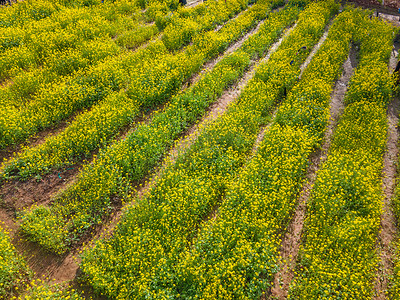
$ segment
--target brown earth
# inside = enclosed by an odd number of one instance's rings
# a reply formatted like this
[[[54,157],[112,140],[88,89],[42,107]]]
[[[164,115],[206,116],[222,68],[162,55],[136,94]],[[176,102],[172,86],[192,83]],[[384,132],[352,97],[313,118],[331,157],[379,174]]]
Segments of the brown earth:
[[[349,1],[342,1],[343,4],[348,4],[355,3],[364,7],[369,8],[386,8],[393,9],[394,11],[399,9],[400,7],[400,0],[382,0],[382,3],[378,0],[353,0]]]
[[[383,214],[381,217],[381,229],[378,235],[377,248],[377,252],[380,257],[380,262],[374,284],[375,293],[373,299],[378,300],[386,299],[387,292],[389,287],[389,279],[393,274],[395,251],[395,247],[394,242],[398,236],[398,231],[396,225],[396,220],[392,208],[392,199],[394,195],[396,183],[398,155],[399,130],[398,130],[400,106],[400,97],[394,97],[388,107],[387,114],[388,123],[387,144],[387,148],[383,160],[383,177],[382,188],[384,193]],[[389,64],[389,69],[391,73],[396,68],[399,45],[396,41],[393,49]]]
[[[44,175],[39,178],[31,178],[25,181],[13,180],[3,183],[0,187],[0,198],[2,199],[3,205],[15,211],[19,211],[23,209],[28,208],[34,204],[48,204],[54,193],[58,191],[70,183],[79,171],[80,169],[80,165],[74,165],[58,171],[52,171],[50,174]]]

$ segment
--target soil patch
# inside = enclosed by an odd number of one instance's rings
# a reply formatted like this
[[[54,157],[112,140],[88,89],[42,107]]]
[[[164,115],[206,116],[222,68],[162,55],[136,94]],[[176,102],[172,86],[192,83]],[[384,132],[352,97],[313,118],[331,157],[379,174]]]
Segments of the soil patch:
[[[60,170],[55,171],[37,178],[31,178],[25,181],[21,181],[16,179],[3,183],[0,188],[0,198],[5,206],[15,211],[19,211],[23,209],[28,208],[34,204],[48,204],[54,193],[69,184],[80,170],[80,165],[73,165],[75,166],[66,167]]]

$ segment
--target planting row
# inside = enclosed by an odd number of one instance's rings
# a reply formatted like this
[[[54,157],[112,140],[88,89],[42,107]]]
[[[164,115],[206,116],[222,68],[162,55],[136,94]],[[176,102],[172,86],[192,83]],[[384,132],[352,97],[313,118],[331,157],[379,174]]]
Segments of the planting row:
[[[29,278],[28,270],[23,260],[18,256],[14,247],[11,243],[10,238],[7,232],[0,226],[0,298],[4,299],[15,292],[24,285],[26,279]]]
[[[68,117],[76,111],[89,107],[103,99],[113,91],[128,88],[134,93],[136,86],[140,84],[141,89],[162,85],[167,73],[175,69],[186,69],[179,78],[166,83],[163,89],[168,89],[170,93],[176,90],[182,80],[192,67],[191,63],[186,67],[179,60],[184,53],[169,53],[168,49],[162,41],[156,41],[145,48],[134,52],[126,52],[111,59],[107,59],[85,70],[78,71],[56,83],[46,85],[35,94],[30,101],[22,107],[7,106],[0,112],[0,147],[2,148],[25,139],[31,135]],[[231,0],[224,4],[226,8],[219,16],[225,20],[230,17],[236,12],[246,6],[246,2],[239,0]],[[194,53],[198,46],[192,44],[185,53],[189,53],[191,48]],[[207,54],[201,52],[193,59],[197,61],[201,59],[194,59],[198,56],[204,59]],[[188,43],[188,37],[180,41],[180,47]],[[165,61],[164,65],[158,61]],[[258,17],[265,17],[264,15]]]
[[[119,1],[108,5],[91,7],[87,8],[68,8],[48,18],[31,24],[28,28],[4,28],[0,42],[4,52],[0,59],[0,79],[14,75],[11,80],[13,84],[7,89],[3,88],[3,93],[7,92],[8,103],[17,106],[22,106],[26,104],[28,96],[32,97],[38,88],[55,81],[59,81],[58,77],[70,74],[121,52],[117,45],[134,48],[147,41],[166,26],[166,30],[163,36],[164,43],[169,49],[173,43],[176,48],[181,48],[183,39],[187,42],[194,34],[194,30],[200,31],[214,27],[244,8],[243,3],[230,2],[226,4],[216,1],[209,1],[207,11],[204,4],[194,8],[185,8],[179,7],[177,11],[168,14],[168,10],[148,10],[144,17],[139,14],[134,2]],[[156,24],[146,25],[142,22],[157,19]],[[30,68],[29,72],[23,71]]]
[[[138,199],[127,211],[112,237],[108,240],[99,241],[94,248],[85,252],[81,267],[88,280],[95,290],[114,298],[172,298],[180,296],[189,299],[199,298],[193,289],[185,291],[186,282],[181,278],[177,278],[174,271],[184,252],[190,245],[202,220],[211,215],[214,209],[224,197],[229,182],[236,179],[238,172],[251,151],[261,124],[268,122],[273,108],[283,95],[285,89],[289,91],[301,72],[299,67],[322,34],[330,16],[338,8],[334,2],[321,2],[309,6],[300,16],[296,27],[267,62],[260,65],[256,72],[255,78],[251,80],[240,96],[219,119],[202,130],[198,138],[186,153],[168,166],[155,186],[142,199]],[[223,286],[221,280],[217,285],[207,287],[209,292],[214,294],[203,296],[214,299],[215,295],[227,298],[234,293],[240,298],[247,297],[247,293],[232,286],[232,290],[225,292],[220,290]],[[304,46],[303,52],[297,51]],[[187,277],[189,281],[195,278]]]
[[[286,228],[296,204],[297,199],[304,180],[309,157],[315,148],[320,145],[329,117],[330,96],[333,84],[340,74],[342,65],[348,55],[350,38],[349,31],[353,24],[351,12],[346,11],[338,16],[329,31],[327,39],[318,51],[303,75],[301,81],[297,83],[279,108],[275,121],[265,134],[257,152],[241,172],[238,179],[233,180],[217,213],[216,219],[206,222],[195,241],[181,256],[177,266],[171,268],[165,277],[169,277],[171,281],[166,286],[173,287],[174,295],[180,294],[187,298],[194,294],[193,299],[259,299],[262,293],[270,288],[277,269],[278,252],[282,241],[282,229]]]
[[[0,43],[0,45],[8,47],[18,46],[24,35],[21,31],[26,30],[35,24],[39,21],[56,20],[58,15],[62,15],[66,11],[70,9],[88,8],[92,10],[103,10],[105,6],[112,6],[116,3],[119,8],[115,10],[105,11],[104,15],[111,19],[116,17],[116,14],[133,8],[135,13],[139,13],[138,8],[145,9],[144,14],[151,19],[153,11],[170,10],[175,10],[178,6],[179,2],[174,0],[140,0],[136,1],[122,0],[107,1],[95,0],[35,0],[27,0],[22,3],[18,2],[10,6],[4,6],[0,7],[0,29],[1,37],[5,37],[11,41],[11,45]],[[10,28],[17,29],[13,38],[11,38],[12,34],[7,30]]]
[[[318,171],[316,181],[310,197],[305,225],[304,243],[301,247],[295,279],[291,287],[289,299],[326,299],[330,298],[351,299],[371,299],[373,294],[373,282],[375,278],[378,260],[375,249],[383,203],[382,186],[382,173],[383,155],[386,145],[387,126],[386,111],[391,95],[392,81],[388,69],[388,61],[392,47],[393,31],[392,27],[366,13],[358,11],[354,21],[356,30],[351,39],[360,45],[359,64],[351,80],[345,99],[346,108],[335,132],[327,160]]]
[[[118,1],[103,5],[84,7],[64,7],[50,17],[19,26],[0,28],[0,48],[2,52],[0,59],[0,81],[12,77],[11,81],[15,83],[14,77],[19,81],[30,80],[32,86],[33,76],[40,76],[41,82],[47,83],[56,80],[58,76],[65,76],[72,72],[85,68],[107,56],[119,54],[120,50],[117,45],[132,47],[136,47],[156,34],[158,30],[156,25],[145,25],[146,21],[154,20],[156,15],[164,16],[170,11],[164,8],[159,11],[150,10],[147,14],[141,13],[135,2]],[[24,3],[14,5],[23,7],[31,5],[26,3],[32,1],[24,1]]]
[[[168,147],[172,146],[174,140],[180,136],[189,125],[194,123],[205,111],[209,104],[219,96],[223,90],[239,78],[243,71],[250,63],[249,59],[254,55],[254,49],[252,53],[236,52],[220,61],[213,70],[184,92],[175,96],[165,109],[155,113],[149,124],[141,124],[123,140],[105,149],[93,163],[85,166],[75,185],[71,187],[50,207],[39,207],[25,214],[23,228],[34,240],[53,250],[64,252],[71,241],[70,237],[76,238],[93,225],[100,222],[112,207],[111,200],[114,194],[123,196],[129,187],[128,181],[136,182],[144,177],[155,165]],[[268,34],[268,38],[258,39],[252,38],[250,43],[257,44],[261,41],[266,43],[263,47],[268,47],[277,36],[293,19],[298,12],[294,7],[279,14],[266,23],[264,32]],[[70,215],[75,215],[71,220]]]
[[[68,128],[58,135],[47,139],[42,145],[33,148],[29,148],[6,164],[5,173],[10,173],[18,170],[20,176],[24,177],[43,172],[55,167],[59,167],[71,163],[108,142],[122,127],[132,123],[142,110],[151,108],[167,101],[181,83],[194,72],[198,70],[206,60],[225,50],[231,42],[237,39],[245,32],[255,25],[259,17],[265,15],[270,9],[270,2],[264,4],[260,3],[255,5],[237,18],[229,22],[218,32],[212,31],[199,36],[194,43],[186,52],[174,55],[167,55],[148,65],[142,70],[133,74],[131,83],[127,91],[120,91],[112,93],[99,103],[90,111],[77,117]]]

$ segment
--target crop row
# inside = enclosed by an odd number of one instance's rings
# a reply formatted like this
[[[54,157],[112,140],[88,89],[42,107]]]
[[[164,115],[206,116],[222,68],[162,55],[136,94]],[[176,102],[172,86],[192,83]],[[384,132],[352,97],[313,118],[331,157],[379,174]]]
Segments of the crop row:
[[[39,173],[52,168],[68,164],[81,157],[89,154],[93,150],[104,144],[124,126],[133,122],[141,110],[151,108],[168,100],[176,89],[186,78],[199,69],[206,60],[225,50],[231,42],[239,38],[245,32],[255,26],[256,22],[270,10],[270,2],[264,4],[256,4],[246,12],[229,22],[218,32],[211,31],[196,38],[192,46],[185,52],[174,55],[167,55],[156,61],[144,66],[142,70],[132,74],[132,80],[127,91],[117,91],[109,95],[89,112],[80,115],[71,123],[69,127],[57,136],[51,137],[38,147],[30,148],[13,159],[5,169],[8,173],[18,170],[21,177]]]
[[[4,147],[22,140],[42,129],[50,126],[68,117],[78,110],[87,108],[103,99],[113,91],[131,87],[132,94],[141,79],[140,85],[143,87],[164,85],[164,89],[169,89],[169,93],[175,91],[192,65],[182,66],[178,59],[183,53],[170,53],[163,42],[157,41],[144,48],[134,52],[128,52],[95,65],[87,70],[77,72],[63,80],[47,86],[39,90],[29,103],[20,109],[9,107],[0,112],[0,147]],[[246,2],[239,0],[229,0],[226,5],[218,2],[220,6],[225,5],[226,9],[215,15],[227,19],[246,6]],[[175,79],[164,84],[165,76],[158,79],[157,72],[168,73],[169,69],[187,69],[182,74],[181,79]],[[181,40],[181,46],[187,44],[187,40]],[[159,59],[166,62],[164,64],[158,63]],[[188,48],[195,50],[195,45]],[[187,48],[186,52],[191,51]]]
[[[249,59],[254,53],[240,53],[224,58],[213,70],[186,91],[174,97],[165,109],[155,113],[149,124],[141,124],[123,140],[105,149],[93,163],[85,166],[75,185],[70,188],[50,207],[39,207],[24,216],[24,231],[30,234],[34,240],[55,251],[65,251],[69,242],[67,238],[71,236],[78,236],[89,227],[101,220],[110,208],[110,197],[116,194],[123,194],[123,190],[128,189],[127,178],[131,181],[137,181],[144,177],[159,160],[163,154],[189,125],[194,123],[205,111],[208,105],[220,95],[224,89],[235,81],[249,64]],[[280,17],[272,19],[280,21],[273,25],[268,21],[269,26],[268,30],[269,38],[261,41],[266,43],[264,47],[268,47],[284,27],[296,16],[297,10],[292,9],[287,11]],[[55,226],[48,226],[47,222],[53,222]],[[46,221],[40,216],[47,215]],[[253,38],[252,43],[260,42]],[[71,214],[76,217],[70,219]]]
[[[170,44],[174,42],[175,48],[181,48],[183,39],[189,41],[193,33],[188,30],[194,26],[197,31],[211,29],[244,8],[244,2],[228,2],[229,8],[217,1],[210,1],[206,11],[203,4],[195,8],[185,8],[179,7],[177,11],[168,13],[168,10],[152,11],[145,16],[138,15],[137,8],[133,2],[119,2],[109,5],[86,8],[74,8],[66,9],[54,15],[50,18],[36,22],[27,28],[8,28],[3,30],[0,40],[3,50],[3,54],[0,58],[0,79],[13,75],[9,88],[3,88],[1,92],[8,100],[8,104],[19,107],[24,106],[29,99],[42,87],[55,81],[64,80],[57,77],[64,77],[79,70],[84,69],[93,64],[121,53],[117,45],[129,48],[135,48],[157,34],[162,29],[167,26],[163,39],[165,45],[170,48]],[[156,24],[145,25],[144,22],[155,18],[162,20]],[[179,23],[180,29],[176,28]]]
[[[355,21],[356,31],[353,36],[353,42],[360,44],[359,64],[351,80],[345,99],[346,108],[335,132],[327,160],[318,172],[308,205],[308,210],[305,222],[304,244],[301,246],[296,278],[292,284],[289,299],[371,299],[378,260],[375,249],[383,203],[382,186],[382,159],[386,144],[387,127],[386,110],[391,94],[392,83],[388,68],[388,62],[392,46],[393,28],[385,23],[375,18],[370,18],[369,13],[359,13]]]
[[[178,6],[179,2],[174,0],[155,0],[145,1],[141,0],[137,1],[119,0],[109,1],[105,0],[103,4],[101,0],[44,0],[28,0],[21,3],[19,2],[11,6],[1,7],[0,12],[0,30],[1,36],[8,37],[12,44],[6,47],[18,45],[23,35],[22,30],[29,30],[29,27],[34,26],[40,21],[57,20],[58,16],[73,9],[88,8],[93,11],[103,11],[109,19],[115,18],[118,13],[123,13],[135,7],[135,12],[139,13],[138,8],[145,9],[146,18],[152,18],[155,11],[175,10]],[[10,28],[16,29],[14,38],[10,37],[12,35],[8,29]],[[114,6],[114,9],[109,10],[107,9]],[[115,9],[115,3],[119,6]],[[52,28],[50,24],[48,25]]]
[[[168,285],[176,284],[175,294],[180,293],[184,298],[203,299],[257,299],[270,287],[278,267],[277,261],[283,233],[295,207],[300,190],[304,181],[309,157],[316,146],[320,145],[329,117],[330,96],[333,84],[340,74],[342,65],[348,54],[350,37],[349,30],[352,24],[351,12],[345,11],[338,16],[329,30],[327,39],[318,51],[305,71],[300,82],[296,84],[278,111],[275,121],[265,134],[258,151],[241,172],[238,178],[229,185],[226,197],[219,208],[216,219],[206,223],[191,247],[181,256],[181,260],[169,275],[173,280]]]
[[[48,18],[18,27],[12,27],[0,29],[0,48],[2,52],[0,59],[0,81],[10,77],[23,76],[23,72],[27,70],[41,74],[46,79],[50,78],[49,71],[58,71],[52,76],[61,75],[66,75],[66,67],[62,65],[62,59],[66,58],[65,53],[69,54],[70,69],[83,68],[94,61],[101,59],[101,56],[96,57],[96,52],[92,53],[86,47],[93,47],[91,41],[99,38],[104,43],[111,43],[118,50],[117,44],[122,44],[118,38],[123,32],[131,31],[138,33],[134,30],[146,21],[144,16],[139,12],[139,8],[132,2],[118,2],[110,5],[90,7],[66,8]],[[148,34],[142,30],[142,38],[138,37],[138,42],[143,42]],[[158,28],[154,25],[148,25],[144,27],[153,27]],[[116,41],[111,39],[117,36]],[[25,3],[20,5],[24,7]]]
[[[312,4],[300,15],[298,24],[268,61],[260,65],[256,72],[255,77],[251,80],[238,99],[229,107],[227,112],[221,116],[213,123],[203,129],[198,138],[186,153],[180,156],[175,163],[168,166],[157,183],[144,198],[140,199],[129,208],[111,239],[97,242],[94,248],[85,252],[81,268],[91,284],[96,290],[114,298],[172,298],[182,291],[182,286],[176,286],[178,281],[173,272],[176,265],[196,234],[196,227],[209,215],[224,196],[228,183],[236,178],[238,171],[245,161],[254,144],[261,124],[267,122],[273,108],[279,99],[283,96],[285,87],[289,92],[300,72],[300,65],[305,59],[311,48],[322,34],[330,16],[338,6],[332,2],[322,2],[317,4]],[[307,47],[294,62],[290,64],[300,47]]]

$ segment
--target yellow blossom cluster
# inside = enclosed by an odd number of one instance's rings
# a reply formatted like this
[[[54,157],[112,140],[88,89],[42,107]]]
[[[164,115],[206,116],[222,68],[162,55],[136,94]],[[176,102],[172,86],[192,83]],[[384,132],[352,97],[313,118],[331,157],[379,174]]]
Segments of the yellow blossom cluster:
[[[13,294],[18,291],[18,289],[22,287],[24,283],[29,277],[29,273],[26,265],[24,261],[17,253],[15,248],[12,244],[9,236],[7,231],[5,231],[0,225],[0,298],[5,299]]]
[[[289,299],[371,299],[373,294],[373,284],[378,264],[378,258],[375,251],[377,235],[379,229],[383,203],[382,186],[382,159],[386,144],[387,127],[386,110],[391,94],[392,81],[388,71],[388,61],[392,47],[393,27],[375,18],[370,17],[369,13],[355,10],[353,17],[354,29],[350,28],[352,41],[360,45],[359,64],[350,81],[349,88],[345,98],[346,107],[333,136],[332,144],[326,161],[317,173],[317,178],[310,197],[305,225],[304,242],[300,250],[300,256],[296,271],[296,277],[292,284]]]
[[[132,3],[121,1],[114,5],[83,7],[64,7],[46,18],[12,26],[0,28],[2,54],[0,58],[0,80],[7,80],[9,84],[2,85],[0,89],[0,103],[2,107],[2,113],[0,117],[0,148],[16,142],[32,133],[25,122],[39,122],[35,119],[27,119],[26,112],[39,105],[47,94],[46,90],[56,90],[59,85],[67,85],[73,78],[84,75],[86,70],[106,59],[125,52],[117,46],[112,38],[121,31],[126,31],[136,27],[144,21],[138,12],[138,8]],[[16,5],[14,10],[20,10],[19,6],[26,6],[35,1],[26,1]],[[119,14],[118,7],[125,7],[124,14]],[[28,131],[21,135],[24,130]]]
[[[193,124],[205,111],[208,105],[241,75],[250,62],[250,58],[255,55],[255,50],[249,46],[249,53],[239,52],[225,58],[208,74],[195,85],[184,92],[174,97],[165,109],[154,113],[150,124],[141,124],[127,136],[124,140],[105,149],[93,163],[85,166],[77,183],[54,201],[51,207],[35,207],[27,212],[23,217],[22,229],[35,241],[56,252],[63,252],[80,235],[102,219],[112,209],[111,198],[115,194],[124,195],[129,186],[127,180],[137,181],[144,177],[158,161],[163,154],[183,132],[189,124]],[[58,147],[70,153],[79,147],[79,140],[85,146],[84,142],[97,141],[105,135],[108,127],[112,134],[112,129],[121,118],[117,118],[122,113],[127,111],[127,117],[138,109],[132,106],[121,93],[116,96],[117,100],[122,98],[121,104],[116,106],[115,117],[108,113],[105,117],[95,108],[90,116],[96,116],[102,122],[91,122],[81,130],[76,126],[71,134],[52,139],[57,142],[61,140]],[[253,43],[265,42],[264,49],[269,46],[283,29],[292,22],[299,10],[295,8],[290,8],[280,13],[271,16],[271,21],[266,22],[265,29],[259,34],[268,33],[270,38],[258,39],[255,35],[252,39]],[[214,34],[219,36],[210,41],[226,44],[229,40],[234,39],[241,35],[244,29],[253,24],[253,19],[259,15],[259,8],[263,7],[267,11],[269,6],[261,3],[241,16],[242,21],[235,21],[227,24],[230,34],[224,34],[224,30]],[[182,63],[182,68],[196,62],[194,57],[196,42],[191,50],[175,60]],[[207,48],[202,42],[201,47],[206,53],[209,48],[215,48],[215,44],[209,43]],[[184,69],[176,73],[169,72],[169,76],[182,76]],[[160,87],[153,92],[160,93]],[[150,91],[143,88],[143,94]],[[87,134],[81,134],[84,129]],[[66,138],[71,142],[65,143]],[[115,122],[106,124],[110,120]]]
[[[74,289],[70,287],[65,286],[65,284],[52,284],[40,279],[35,279],[27,284],[26,289],[17,297],[19,298],[14,297],[13,299],[24,300],[80,300],[87,299],[81,293]]]
[[[75,160],[88,155],[94,150],[105,144],[112,137],[124,126],[131,123],[143,109],[148,109],[168,100],[179,84],[194,72],[200,68],[204,61],[225,50],[229,43],[238,38],[247,30],[255,25],[255,21],[269,10],[270,4],[257,4],[236,19],[229,22],[218,32],[206,33],[196,37],[194,44],[183,53],[177,54],[167,54],[149,62],[141,64],[141,69],[130,74],[131,80],[128,91],[121,90],[110,94],[90,111],[80,115],[59,135],[48,138],[44,143],[37,147],[29,148],[8,162],[3,170],[3,177],[18,170],[19,176],[24,177],[43,172],[49,169],[71,163]],[[217,54],[213,51],[217,49]]]
[[[122,50],[118,46],[135,47],[154,36],[159,31],[155,25],[142,25],[156,16],[147,16],[139,11],[135,3],[121,0],[108,5],[99,5],[87,8],[69,8],[38,21],[33,25],[29,23],[29,30],[22,30],[26,37],[16,45],[5,40],[3,44],[8,47],[0,57],[0,80],[8,77],[11,83],[0,89],[0,98],[6,98],[4,108],[0,114],[0,144],[1,148],[24,140],[42,129],[52,126],[79,110],[89,107],[103,99],[113,91],[124,88],[129,84],[130,78],[135,77],[140,70],[148,68],[147,64],[154,64],[155,54],[150,48],[146,54],[147,58],[143,63],[143,58],[139,59],[140,67],[136,66],[136,72],[131,74],[135,66],[130,63],[139,55],[135,52]],[[193,9],[189,16],[201,20],[202,16],[213,20],[212,27],[234,16],[245,4],[238,5],[238,0],[231,0],[224,4],[220,1],[213,0],[208,3],[214,9],[210,10]],[[180,19],[187,20],[188,8],[185,15],[180,9],[168,22],[175,22]],[[155,43],[160,46],[157,52],[167,51],[163,43]],[[209,22],[203,26],[199,23],[199,30],[209,29]],[[163,16],[168,12],[162,6],[158,12]],[[181,48],[188,40],[184,40],[176,47]],[[217,5],[227,7],[222,12]],[[125,44],[124,38],[128,39],[129,46]],[[135,35],[135,44],[130,36]],[[1,78],[3,68],[5,73]],[[34,30],[37,26],[41,30]],[[178,34],[184,34],[178,30]]]
[[[257,260],[258,254],[252,252],[248,244],[237,245],[238,251],[249,253],[248,257],[240,258],[237,266],[232,268],[228,263],[215,266],[211,263],[208,267],[226,274],[206,287],[207,293],[202,295],[195,284],[190,287],[190,282],[198,280],[204,283],[202,273],[196,271],[190,276],[180,276],[177,272],[177,264],[184,259],[186,250],[190,249],[191,241],[196,237],[198,226],[212,214],[213,210],[224,197],[229,187],[229,183],[236,180],[238,172],[245,161],[254,144],[260,125],[270,118],[271,111],[283,93],[283,88],[287,85],[289,90],[299,73],[299,67],[321,35],[330,17],[336,11],[337,5],[332,1],[310,5],[301,15],[297,26],[268,62],[262,64],[258,67],[255,77],[250,81],[238,100],[231,105],[226,113],[201,131],[200,135],[188,152],[182,155],[164,171],[161,177],[147,195],[129,208],[111,239],[98,242],[94,248],[84,252],[81,266],[90,283],[96,290],[116,299],[133,298],[169,299],[178,297],[196,299],[219,296],[224,299],[244,296],[254,299],[259,292],[260,286],[253,285],[249,290],[235,289],[240,286],[245,286],[246,276],[235,279],[235,271],[237,267],[246,265],[251,259]],[[306,46],[305,54],[291,65],[292,58],[301,46]],[[282,142],[289,138],[292,142],[289,146],[297,144],[297,134],[288,134],[282,138]],[[304,150],[312,146],[303,134],[306,147],[299,147]],[[277,74],[271,74],[271,70],[277,70]],[[306,155],[302,164],[306,166]],[[229,235],[227,245],[232,241]],[[314,36],[310,37],[310,32],[315,32]],[[275,144],[277,140],[270,142]]]
[[[41,81],[54,81],[56,76],[65,75],[66,71],[62,61],[70,55],[68,63],[74,70],[85,67],[108,56],[119,54],[117,44],[112,40],[114,36],[137,27],[144,22],[144,18],[133,3],[129,4],[129,9],[124,10],[124,14],[111,13],[117,6],[121,6],[123,2],[110,6],[102,6],[78,7],[61,7],[49,17],[11,26],[0,27],[0,46],[2,53],[0,60],[0,78],[4,80],[11,76],[10,80],[14,81],[14,77],[23,78],[29,74],[34,74],[41,77]],[[19,10],[23,6],[28,10],[26,6],[35,5],[39,2],[54,5],[48,1],[27,1],[14,7]],[[124,6],[128,6],[125,1]]]

